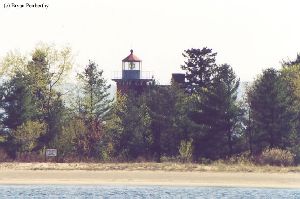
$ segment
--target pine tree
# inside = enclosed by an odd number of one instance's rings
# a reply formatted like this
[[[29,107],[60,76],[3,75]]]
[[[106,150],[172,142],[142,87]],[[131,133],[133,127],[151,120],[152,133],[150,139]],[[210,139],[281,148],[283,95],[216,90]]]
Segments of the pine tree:
[[[215,53],[210,49],[206,47],[205,47],[201,49],[189,49],[184,51],[183,56],[186,60],[182,66],[181,67],[182,69],[186,71],[186,76],[187,82],[185,83],[186,87],[187,90],[192,93],[196,93],[201,94],[203,91],[211,86],[212,81],[216,74],[217,65],[216,62],[216,57],[217,53]]]
[[[39,119],[39,113],[37,108],[36,103],[32,95],[30,90],[27,86],[29,82],[25,74],[17,73],[14,77],[3,84],[0,89],[1,107],[4,110],[1,114],[1,119],[5,128],[8,129],[14,130],[25,122],[31,120],[35,120]]]
[[[95,62],[89,61],[89,63],[86,67],[83,73],[78,74],[79,79],[83,86],[82,91],[83,96],[81,100],[82,106],[82,119],[87,127],[87,132],[85,132],[77,138],[77,143],[81,143],[86,147],[80,147],[84,150],[88,157],[95,157],[99,156],[99,145],[100,139],[103,134],[103,126],[104,118],[110,108],[111,101],[108,97],[109,95],[108,90],[111,85],[107,85],[106,81],[103,77],[103,71],[97,69],[97,66]],[[81,142],[84,141],[84,143]]]
[[[283,80],[282,76],[279,72],[272,68],[263,71],[262,75],[255,81],[248,95],[251,113],[253,124],[253,147],[254,153],[260,152],[265,148],[269,147],[272,148],[277,147],[285,149],[291,145],[290,142],[291,141],[290,137],[293,131],[293,125],[292,123],[295,119],[295,115],[293,111],[290,107],[292,105],[290,97],[292,93],[286,92],[288,91],[287,86]]]
[[[238,137],[240,137],[242,127],[240,118],[243,113],[237,101],[237,90],[239,85],[239,81],[236,77],[232,69],[229,65],[225,64],[218,66],[215,62],[216,53],[213,53],[211,49],[204,48],[202,49],[194,49],[186,50],[184,56],[186,59],[185,63],[182,67],[186,72],[186,87],[188,92],[194,93],[197,97],[198,103],[194,110],[189,114],[191,119],[196,123],[201,126],[200,130],[196,131],[193,136],[194,144],[194,157],[196,158],[203,157],[213,159],[223,158],[227,156],[231,156],[235,151],[234,146]]]

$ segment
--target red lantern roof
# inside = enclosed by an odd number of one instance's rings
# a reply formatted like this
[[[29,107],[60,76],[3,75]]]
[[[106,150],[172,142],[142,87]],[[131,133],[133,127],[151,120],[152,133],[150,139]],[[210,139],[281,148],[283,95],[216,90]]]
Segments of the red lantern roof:
[[[126,62],[140,62],[143,60],[141,60],[136,56],[133,54],[133,50],[131,48],[130,52],[132,53],[121,61]]]

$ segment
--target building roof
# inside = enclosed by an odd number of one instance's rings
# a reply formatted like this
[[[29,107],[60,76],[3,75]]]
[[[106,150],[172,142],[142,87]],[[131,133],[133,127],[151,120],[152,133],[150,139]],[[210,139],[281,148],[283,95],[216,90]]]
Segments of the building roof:
[[[131,54],[127,56],[127,57],[122,60],[124,62],[140,62],[143,60],[140,60],[137,56],[133,54],[133,50],[132,49],[130,50]]]

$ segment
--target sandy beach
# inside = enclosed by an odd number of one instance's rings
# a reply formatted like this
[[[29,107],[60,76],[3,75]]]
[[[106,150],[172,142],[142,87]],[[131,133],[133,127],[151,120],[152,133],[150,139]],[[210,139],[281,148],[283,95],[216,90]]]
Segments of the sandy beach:
[[[93,185],[97,184],[102,185],[157,185],[180,186],[211,186],[234,187],[257,187],[280,188],[300,188],[300,173],[250,173],[210,172],[182,172],[160,171],[120,171],[116,170],[112,171],[97,171],[75,170],[26,170],[2,169],[0,172],[0,184],[76,184]]]

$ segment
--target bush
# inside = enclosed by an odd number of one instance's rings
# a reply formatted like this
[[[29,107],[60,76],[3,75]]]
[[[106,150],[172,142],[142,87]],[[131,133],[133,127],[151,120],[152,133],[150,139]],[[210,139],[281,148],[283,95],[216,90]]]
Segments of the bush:
[[[245,151],[245,152],[231,156],[226,162],[230,164],[252,164],[253,162],[253,158],[250,153],[250,151]]]
[[[40,152],[17,152],[15,161],[20,162],[41,162],[45,161],[45,156]]]
[[[294,154],[295,154],[294,160],[294,164],[297,165],[299,165],[300,163],[300,145],[296,144],[295,144],[288,150],[290,151]]]
[[[197,162],[199,163],[209,165],[207,164],[211,164],[214,162],[212,160],[204,157],[200,157]]]
[[[46,124],[38,121],[28,121],[19,126],[18,126],[16,130],[12,131],[14,132],[12,133],[15,140],[16,144],[20,145],[20,152],[31,152],[36,146],[38,142],[38,138],[46,132]]]
[[[161,158],[161,162],[169,162],[176,163],[180,161],[179,157],[169,156],[163,155]]]
[[[4,162],[11,161],[9,156],[6,151],[2,148],[0,148],[0,162]]]
[[[292,153],[290,151],[277,148],[273,148],[269,149],[265,149],[260,156],[259,161],[261,162],[259,163],[265,164],[277,166],[289,166],[293,164],[295,155]]]
[[[181,141],[180,147],[179,150],[180,159],[184,162],[191,162],[192,158],[193,147],[192,146],[192,141]]]
[[[112,161],[113,157],[114,149],[113,143],[112,142],[108,142],[106,146],[102,146],[100,147],[101,159],[106,162],[108,162]]]

